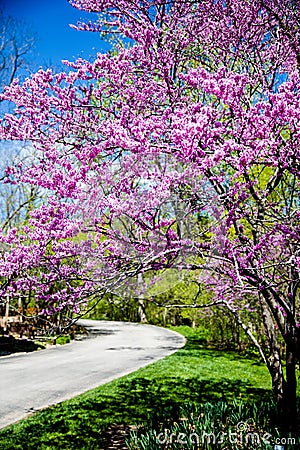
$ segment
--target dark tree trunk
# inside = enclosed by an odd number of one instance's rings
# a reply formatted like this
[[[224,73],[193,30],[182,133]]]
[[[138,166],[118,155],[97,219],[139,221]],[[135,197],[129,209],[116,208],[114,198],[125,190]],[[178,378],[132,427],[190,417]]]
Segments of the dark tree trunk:
[[[283,413],[284,417],[288,418],[287,423],[287,427],[293,429],[297,426],[297,396],[296,392],[297,388],[296,369],[297,355],[298,348],[297,335],[292,326],[288,326],[288,342],[289,342],[286,346],[286,379],[284,397],[283,408]]]
[[[282,360],[282,357],[280,353],[280,348],[275,331],[273,318],[269,308],[266,302],[262,299],[261,303],[262,311],[262,316],[269,348],[269,357],[267,362],[268,368],[272,381],[272,390],[278,409],[280,423],[285,429],[294,430],[297,425],[297,413],[296,390],[297,383],[296,376],[296,353],[297,347],[296,336],[289,332],[289,337],[285,336],[290,345],[286,345],[286,377],[284,376]]]
[[[286,378],[284,378],[281,366],[281,362],[277,361],[269,368],[272,378],[272,384],[274,396],[277,403],[280,423],[284,428],[286,430],[297,431],[297,405],[296,388],[297,384],[296,379],[296,361],[294,352],[287,349],[286,354]]]

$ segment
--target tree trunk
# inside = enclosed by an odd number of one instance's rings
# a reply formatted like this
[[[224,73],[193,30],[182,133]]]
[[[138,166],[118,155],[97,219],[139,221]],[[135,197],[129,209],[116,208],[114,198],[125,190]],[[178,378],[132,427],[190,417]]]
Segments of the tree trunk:
[[[143,299],[138,299],[138,311],[139,321],[142,323],[146,323],[148,322],[145,309],[145,305]]]
[[[277,403],[280,423],[283,425],[284,429],[292,431],[296,431],[297,427],[297,408],[296,385],[297,385],[296,378],[296,360],[294,352],[288,349],[286,351],[286,379],[284,378],[281,363],[275,355],[272,355],[273,363],[270,371],[272,378],[272,384],[274,396]]]
[[[272,389],[274,398],[278,406],[279,414],[282,415],[283,411],[283,406],[285,403],[285,395],[286,391],[285,386],[286,382],[284,376],[281,359],[280,356],[279,349],[273,345],[273,348],[269,348],[270,354],[268,361],[268,369],[271,376],[272,382]]]
[[[280,352],[280,348],[274,328],[274,321],[268,306],[266,302],[262,299],[261,301],[262,315],[269,347],[269,356],[267,362],[268,369],[272,380],[272,390],[278,409],[280,423],[287,429],[291,430],[295,429],[297,420],[296,389],[297,382],[296,379],[296,355],[295,351],[296,347],[296,338],[294,346],[288,345],[286,347],[286,377],[285,379],[282,364],[282,358]],[[291,334],[291,341],[293,340],[293,336]]]
[[[297,387],[296,370],[296,365],[297,357],[296,353],[297,349],[297,337],[291,328],[290,337],[292,343],[286,346],[286,382],[285,386],[283,410],[284,417],[287,417],[288,419],[287,425],[292,429],[296,427],[297,421],[297,398],[296,391]]]
[[[146,323],[148,322],[146,314],[145,304],[144,302],[144,298],[143,294],[139,293],[138,304],[138,315],[140,323]],[[140,288],[141,293],[143,288],[142,288],[144,283],[143,276],[140,272],[138,275],[138,285]]]

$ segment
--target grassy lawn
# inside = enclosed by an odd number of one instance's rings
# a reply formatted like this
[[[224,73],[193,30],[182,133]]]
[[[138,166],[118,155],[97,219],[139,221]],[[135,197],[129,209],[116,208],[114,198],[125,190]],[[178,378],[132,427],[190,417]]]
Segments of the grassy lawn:
[[[270,398],[271,388],[269,376],[266,367],[255,359],[241,357],[235,353],[218,351],[201,347],[201,335],[188,327],[177,327],[176,329],[188,338],[187,345],[176,353],[164,359],[139,370],[132,374],[92,390],[75,398],[44,410],[33,415],[17,424],[0,431],[0,450],[37,449],[62,449],[67,450],[82,449],[106,449],[101,436],[104,429],[113,423],[135,424],[143,422],[154,413],[159,414],[171,409],[177,405],[190,402],[198,404],[207,401],[241,399],[247,402],[258,401]]]

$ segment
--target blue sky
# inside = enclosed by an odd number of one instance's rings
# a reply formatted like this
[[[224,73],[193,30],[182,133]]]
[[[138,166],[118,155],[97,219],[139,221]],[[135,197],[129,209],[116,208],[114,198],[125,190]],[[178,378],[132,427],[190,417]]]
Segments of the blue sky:
[[[75,30],[69,27],[70,23],[76,24],[77,21],[83,19],[86,21],[97,19],[97,15],[92,13],[83,12],[72,7],[67,0],[0,0],[0,7],[4,13],[18,20],[25,22],[32,31],[36,35],[37,39],[34,56],[35,64],[46,66],[54,65],[59,68],[61,59],[67,59],[72,60],[79,56],[89,59],[94,54],[98,51],[105,52],[109,46],[102,41],[97,33],[84,32]]]

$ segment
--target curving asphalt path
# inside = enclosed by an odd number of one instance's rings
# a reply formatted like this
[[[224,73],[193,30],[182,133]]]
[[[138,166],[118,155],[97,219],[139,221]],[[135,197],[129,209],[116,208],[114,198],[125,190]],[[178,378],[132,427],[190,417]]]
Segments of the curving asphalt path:
[[[155,361],[173,353],[185,344],[184,337],[172,331],[154,326],[131,323],[103,321],[83,320],[79,322],[89,330],[89,338],[83,340],[37,352],[22,354],[16,354],[0,358],[0,429],[15,422],[40,409],[60,402],[134,371]]]

